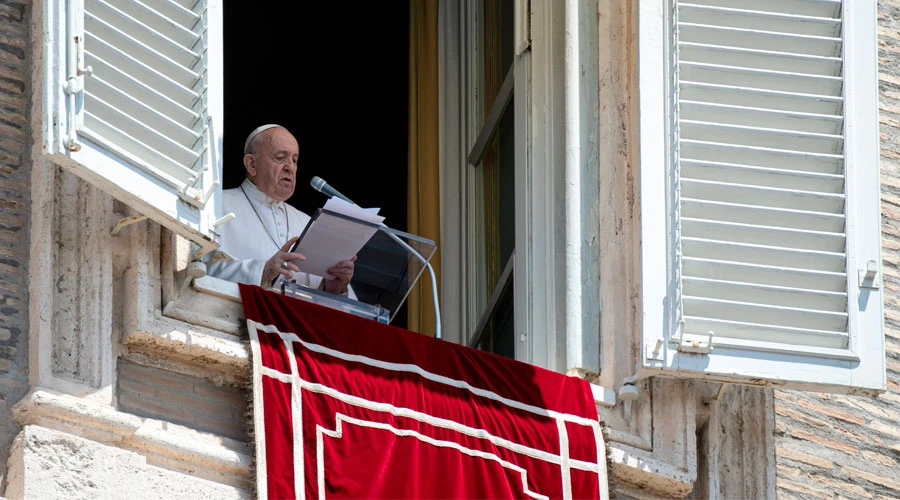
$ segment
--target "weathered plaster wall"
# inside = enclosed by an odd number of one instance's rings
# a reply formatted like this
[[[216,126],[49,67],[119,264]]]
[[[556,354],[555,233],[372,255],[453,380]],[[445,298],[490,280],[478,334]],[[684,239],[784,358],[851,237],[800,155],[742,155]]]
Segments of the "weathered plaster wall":
[[[880,0],[879,7],[880,138],[881,142],[882,222],[887,381],[888,391],[876,398],[779,391],[775,392],[777,492],[779,498],[900,498],[900,395],[900,255],[900,0]]]
[[[20,429],[11,415],[11,407],[27,392],[28,344],[28,307],[27,295],[28,239],[27,226],[29,165],[28,161],[29,57],[27,42],[29,30],[29,0],[0,0],[0,495],[3,494],[7,465],[6,452]]]

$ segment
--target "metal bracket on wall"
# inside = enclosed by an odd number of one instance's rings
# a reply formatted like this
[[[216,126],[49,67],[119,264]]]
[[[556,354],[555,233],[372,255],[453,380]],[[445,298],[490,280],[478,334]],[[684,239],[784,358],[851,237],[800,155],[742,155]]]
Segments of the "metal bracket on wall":
[[[713,348],[712,341],[715,332],[710,331],[705,335],[682,333],[678,348],[680,352],[703,354],[709,354]]]
[[[876,279],[878,272],[877,262],[873,260],[868,260],[866,269],[858,269],[859,287],[867,289],[878,290],[880,286]]]
[[[124,218],[115,224],[110,233],[115,236],[119,233],[121,229],[129,225],[139,222],[148,218],[148,216],[144,215],[134,216]]]

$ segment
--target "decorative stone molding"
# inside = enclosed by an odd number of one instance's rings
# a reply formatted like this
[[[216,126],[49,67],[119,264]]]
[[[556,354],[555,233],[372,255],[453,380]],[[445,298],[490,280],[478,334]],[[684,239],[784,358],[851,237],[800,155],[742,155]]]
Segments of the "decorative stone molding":
[[[609,443],[609,450],[612,465],[611,476],[615,483],[617,491],[638,498],[645,496],[665,498],[683,498],[691,492],[696,475],[688,472],[683,468],[667,463],[654,457],[643,451],[615,443]]]
[[[251,459],[246,444],[217,436],[200,432],[178,425],[119,412],[108,406],[44,389],[37,389],[29,394],[13,408],[13,414],[21,426],[34,425],[56,430],[108,445],[134,452],[146,457],[147,462],[162,467],[204,476],[215,481],[246,486],[251,477]]]

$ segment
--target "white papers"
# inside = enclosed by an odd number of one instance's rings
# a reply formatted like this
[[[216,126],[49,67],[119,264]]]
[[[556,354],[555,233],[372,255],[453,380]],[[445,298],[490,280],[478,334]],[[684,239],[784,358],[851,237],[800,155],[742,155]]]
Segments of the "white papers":
[[[292,261],[299,267],[300,271],[330,279],[327,270],[342,261],[351,259],[365,245],[378,229],[384,218],[378,215],[378,208],[364,209],[333,196],[310,222],[301,236],[300,240],[292,251],[302,254],[306,257],[306,261]]]
[[[323,208],[325,210],[338,213],[369,222],[378,225],[383,222],[384,217],[378,216],[379,208],[363,208],[336,197],[332,197],[328,199]]]

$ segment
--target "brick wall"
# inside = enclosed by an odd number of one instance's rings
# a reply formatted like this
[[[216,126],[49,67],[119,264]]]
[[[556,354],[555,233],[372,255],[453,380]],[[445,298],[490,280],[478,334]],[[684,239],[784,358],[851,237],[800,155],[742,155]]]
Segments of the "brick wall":
[[[136,415],[180,424],[197,430],[209,432],[228,437],[244,443],[250,442],[246,427],[247,405],[242,391],[237,388],[218,386],[207,381],[155,368],[143,366],[121,359],[117,361],[118,378],[118,410]]]
[[[29,38],[30,16],[28,0],[0,0],[0,457],[0,493],[5,481],[7,463],[5,453],[19,429],[11,415],[11,406],[21,399],[27,390],[28,287],[27,282],[28,243],[27,226],[29,164],[27,159],[29,130],[28,126],[29,84],[27,49],[26,45]]]
[[[775,392],[777,492],[779,498],[900,498],[900,367],[900,234],[900,0],[880,0],[879,6],[880,122],[881,148],[884,283],[887,379],[888,391],[876,398],[779,391]]]

